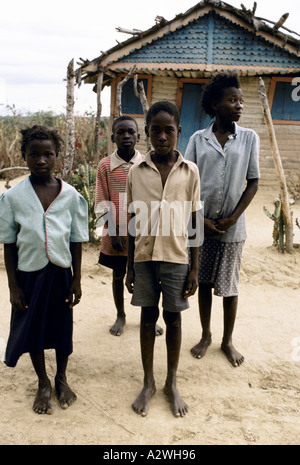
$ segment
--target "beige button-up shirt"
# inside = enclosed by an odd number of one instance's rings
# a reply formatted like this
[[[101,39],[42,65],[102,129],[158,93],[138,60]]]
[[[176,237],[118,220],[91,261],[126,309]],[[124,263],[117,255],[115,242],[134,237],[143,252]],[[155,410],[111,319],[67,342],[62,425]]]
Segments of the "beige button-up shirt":
[[[188,223],[191,217],[191,213],[201,209],[200,194],[200,181],[198,168],[195,164],[187,160],[178,152],[178,158],[171,170],[163,187],[160,173],[151,158],[151,152],[148,152],[144,160],[136,164],[130,169],[127,180],[127,199],[128,211],[136,215],[129,221],[129,233],[135,236],[135,253],[134,262],[153,261],[161,261],[185,264],[189,264],[188,245]]]

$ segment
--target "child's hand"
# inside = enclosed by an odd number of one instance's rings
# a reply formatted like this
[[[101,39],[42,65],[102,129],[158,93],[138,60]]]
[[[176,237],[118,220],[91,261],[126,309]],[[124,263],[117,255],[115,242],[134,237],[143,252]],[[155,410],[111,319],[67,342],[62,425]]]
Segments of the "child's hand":
[[[134,282],[135,275],[134,274],[134,270],[128,270],[127,273],[125,281],[125,284],[129,293],[132,294],[133,294]]]
[[[124,250],[125,246],[125,239],[117,234],[118,235],[112,236],[111,235],[111,240],[113,249],[114,249],[119,252],[121,252]]]
[[[24,293],[21,288],[17,287],[15,288],[10,290],[10,300],[12,307],[12,309],[17,310],[26,310],[29,308],[28,307]]]
[[[69,302],[69,307],[72,308],[80,302],[82,294],[80,282],[76,280],[73,280],[71,285],[68,298],[64,301],[67,302]],[[73,294],[74,296],[74,301],[73,298]]]
[[[220,233],[223,233],[227,231],[236,221],[231,217],[227,218],[226,218],[218,220],[215,224]]]
[[[222,228],[218,229],[218,225],[219,223],[217,221],[205,218],[204,223],[205,234],[209,235],[216,234],[223,234],[226,232],[224,231],[220,229]]]
[[[188,275],[187,280],[186,287],[183,296],[185,298],[187,298],[195,294],[196,291],[198,286],[198,271],[195,271],[191,270]]]

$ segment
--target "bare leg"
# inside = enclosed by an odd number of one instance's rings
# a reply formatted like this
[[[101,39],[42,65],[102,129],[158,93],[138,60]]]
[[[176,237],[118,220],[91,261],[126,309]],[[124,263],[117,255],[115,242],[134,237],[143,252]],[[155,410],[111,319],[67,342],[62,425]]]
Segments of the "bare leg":
[[[112,284],[114,301],[117,311],[117,317],[115,322],[111,328],[110,327],[110,332],[112,335],[119,336],[123,333],[123,330],[126,323],[126,316],[124,308],[124,275],[119,275],[119,277],[114,269],[113,274],[113,282]],[[158,336],[163,334],[163,328],[156,324],[155,334]]]
[[[68,357],[60,354],[57,350],[56,352],[57,368],[57,372],[55,378],[55,386],[58,400],[62,409],[67,409],[70,405],[74,403],[77,398],[75,393],[72,391],[67,382],[66,374],[66,370],[68,361]]]
[[[51,395],[52,390],[50,381],[47,375],[46,370],[45,363],[44,352],[37,354],[29,353],[36,373],[38,377],[38,391],[33,405],[33,409],[36,413],[43,414],[52,414]]]
[[[181,416],[182,417],[188,412],[188,408],[179,393],[176,384],[176,377],[179,359],[181,344],[181,314],[179,313],[163,311],[163,314],[166,325],[166,335],[167,357],[168,368],[167,372],[167,376],[164,388],[164,392],[168,397],[170,401],[173,414],[177,417]]]
[[[154,352],[155,334],[156,322],[159,315],[158,307],[142,307],[141,311],[140,334],[141,355],[144,373],[144,384],[141,392],[132,405],[133,410],[143,416],[146,416],[148,412],[149,404],[151,398],[156,391],[156,389],[153,371],[153,362]]]
[[[206,285],[200,283],[198,292],[199,312],[202,329],[202,336],[200,342],[194,346],[191,350],[193,357],[201,359],[206,353],[207,349],[211,343],[211,332],[210,323],[211,319],[212,297],[212,289],[210,285]]]
[[[123,329],[126,323],[126,317],[124,309],[124,274],[119,275],[114,269],[113,271],[113,281],[112,285],[114,302],[117,310],[117,318],[115,322],[111,328],[110,327],[110,332],[112,335],[119,336],[123,333]]]
[[[234,347],[232,343],[232,337],[236,316],[237,312],[238,300],[238,296],[234,296],[230,297],[223,297],[224,321],[224,329],[223,338],[222,342],[221,347],[231,364],[235,367],[239,366],[244,362],[244,358]]]

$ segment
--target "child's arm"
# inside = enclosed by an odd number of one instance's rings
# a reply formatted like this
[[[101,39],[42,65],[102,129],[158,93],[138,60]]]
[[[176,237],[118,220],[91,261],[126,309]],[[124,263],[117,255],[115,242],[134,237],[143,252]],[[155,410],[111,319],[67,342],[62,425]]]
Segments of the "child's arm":
[[[107,176],[107,168],[105,164],[100,161],[100,162],[97,168],[96,184],[95,195],[95,211],[97,218],[102,217],[104,221],[104,224],[106,224],[108,233],[111,238],[111,242],[113,249],[119,252],[123,252],[125,245],[125,241],[123,237],[119,236],[119,232],[116,226],[116,214],[113,209],[110,200],[111,196],[110,194]]]
[[[241,215],[246,209],[249,205],[253,199],[258,189],[258,179],[247,179],[247,185],[239,202],[234,211],[230,217],[218,220],[215,224],[216,228],[222,232],[224,232],[237,222],[238,219]]]
[[[135,216],[132,212],[131,218],[130,225],[131,223],[131,228],[127,228],[129,229],[128,234],[128,248],[127,269],[127,273],[125,283],[129,293],[133,294],[134,278],[135,278],[134,271],[134,258],[135,240],[135,236],[130,233],[130,229],[134,226],[132,226],[134,221],[135,221]]]
[[[119,235],[119,231],[115,223],[114,215],[113,215],[111,210],[109,209],[105,215],[104,214],[105,221],[107,225],[109,236],[110,234],[111,242],[112,246],[116,251],[121,252],[124,250],[125,246],[125,239]]]
[[[72,281],[69,292],[69,295],[65,302],[70,302],[70,308],[71,308],[78,304],[81,298],[82,293],[81,288],[81,273],[82,251],[82,243],[70,242],[70,249],[72,257],[73,280]],[[76,297],[72,303],[73,294]]]
[[[8,284],[10,292],[10,300],[13,310],[25,310],[29,308],[26,302],[25,296],[22,290],[19,285],[17,277],[18,253],[16,243],[10,244],[4,244],[4,256],[5,264],[8,280]]]
[[[190,249],[191,266],[188,274],[187,279],[186,285],[184,293],[184,298],[194,295],[197,289],[198,285],[198,274],[199,246],[191,246]],[[196,240],[198,235],[200,234],[200,227],[197,220],[197,212],[192,212],[192,227],[194,234],[188,238],[191,240]]]

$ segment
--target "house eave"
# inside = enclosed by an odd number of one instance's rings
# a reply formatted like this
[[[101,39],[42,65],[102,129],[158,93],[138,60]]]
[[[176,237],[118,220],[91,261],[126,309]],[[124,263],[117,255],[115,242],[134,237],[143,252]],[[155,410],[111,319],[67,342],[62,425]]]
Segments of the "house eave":
[[[183,78],[208,78],[218,73],[223,72],[234,71],[240,76],[284,75],[291,75],[300,74],[300,67],[290,67],[290,68],[274,66],[258,66],[256,67],[244,65],[240,66],[234,65],[218,65],[196,64],[198,65],[187,63],[163,63],[159,64],[139,63],[135,70],[136,74],[145,75],[143,74],[168,77]],[[104,70],[104,74],[103,87],[110,86],[114,79],[123,74],[127,74],[134,64],[126,62],[127,63],[116,63],[110,66],[109,70]],[[85,79],[85,84],[95,84],[97,81],[97,72],[93,76],[91,75]]]
[[[114,69],[111,65],[115,63],[120,68],[119,59],[128,55],[133,51],[141,49],[145,45],[150,44],[153,40],[164,36],[166,33],[175,31],[179,27],[186,26],[189,22],[197,19],[207,14],[211,11],[214,11],[222,17],[240,26],[272,43],[297,56],[300,56],[300,40],[288,34],[270,27],[263,19],[256,18],[249,13],[238,9],[221,1],[211,0],[204,0],[188,10],[184,13],[179,14],[173,19],[169,21],[165,20],[147,30],[137,34],[125,41],[104,52],[98,57],[90,61],[85,62],[80,68],[83,81],[88,81],[90,76],[94,73],[98,73],[100,69]],[[147,64],[148,68],[151,65]]]

